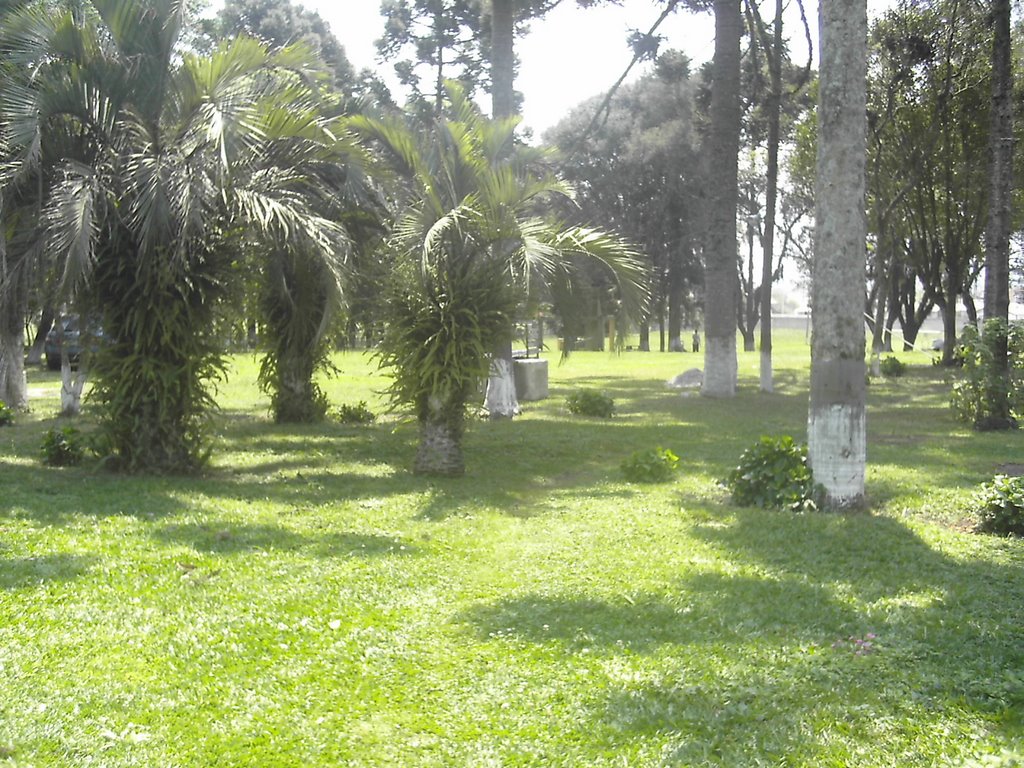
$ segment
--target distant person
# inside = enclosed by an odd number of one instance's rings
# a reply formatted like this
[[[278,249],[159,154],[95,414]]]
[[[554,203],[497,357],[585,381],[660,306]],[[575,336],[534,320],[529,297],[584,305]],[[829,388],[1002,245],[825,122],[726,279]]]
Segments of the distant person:
[[[699,332],[695,330],[692,337],[692,348],[695,353],[700,352],[700,337]]]

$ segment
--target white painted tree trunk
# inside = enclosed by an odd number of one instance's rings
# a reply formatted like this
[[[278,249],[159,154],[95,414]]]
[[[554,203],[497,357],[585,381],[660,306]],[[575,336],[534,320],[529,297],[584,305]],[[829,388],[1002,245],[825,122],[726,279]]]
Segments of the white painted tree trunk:
[[[812,278],[812,360],[808,434],[809,460],[816,480],[825,487],[828,506],[841,509],[859,506],[864,500],[866,460],[866,398],[865,333],[862,313],[865,280],[866,222],[865,194],[866,116],[866,49],[867,25],[866,0],[832,0],[819,5],[821,60],[818,116],[819,138],[817,165],[815,244]]]
[[[704,375],[701,393],[705,396],[714,397],[731,397],[735,395],[737,375],[737,360],[736,337],[734,332],[731,336],[717,337],[706,335],[704,357]]]
[[[773,353],[770,347],[766,349],[762,347],[760,354],[759,385],[760,391],[766,393],[771,393],[774,391],[773,384]]]
[[[79,416],[81,409],[81,400],[85,382],[87,377],[84,360],[84,351],[77,371],[73,371],[66,353],[62,354],[61,375],[62,386],[60,395],[61,403],[61,415],[69,417]]]
[[[485,400],[485,407],[491,419],[506,418],[512,418],[520,412],[519,404],[517,399],[512,361],[496,356],[492,359]]]

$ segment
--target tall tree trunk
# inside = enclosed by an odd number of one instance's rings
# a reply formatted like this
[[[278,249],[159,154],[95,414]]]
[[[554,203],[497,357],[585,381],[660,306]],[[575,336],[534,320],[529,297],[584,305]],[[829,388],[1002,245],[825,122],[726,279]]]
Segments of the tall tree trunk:
[[[516,5],[515,0],[491,0],[492,48],[491,72],[492,90],[492,118],[499,119],[510,117],[515,113],[514,98],[514,30]]]
[[[681,263],[683,254],[681,246],[679,251],[673,251],[668,254],[668,313],[669,347],[672,352],[686,351],[682,339],[682,323],[683,297],[684,289]]]
[[[738,285],[737,262],[737,234],[738,160],[741,116],[740,93],[740,45],[742,22],[739,0],[714,0],[716,36],[712,72],[711,122],[709,144],[709,206],[705,277],[705,338],[703,395],[715,397],[731,397],[735,395],[737,374],[736,326]]]
[[[816,480],[825,487],[827,505],[834,508],[856,507],[863,502],[866,462],[866,436],[865,335],[863,317],[866,233],[865,195],[866,117],[866,0],[832,0],[819,4],[820,38],[819,142],[817,164],[815,245],[812,281],[812,369],[808,427],[809,459]]]
[[[760,358],[759,383],[761,392],[773,392],[772,326],[772,286],[774,274],[774,244],[777,204],[781,110],[782,101],[783,11],[783,0],[776,0],[772,46],[768,58],[770,73],[770,87],[768,109],[768,148],[766,175],[766,195],[764,233],[762,243]]]
[[[492,36],[491,43],[492,117],[496,119],[504,119],[514,115],[514,46],[515,0],[491,0]],[[520,411],[515,387],[511,340],[493,349],[493,359],[488,381],[484,407],[492,419],[511,418]]]
[[[1012,93],[1013,88],[1011,35],[1010,0],[992,0],[993,38],[992,56],[993,82],[990,134],[990,188],[988,220],[985,235],[985,281],[984,316],[986,320],[997,319],[1009,322],[1009,243],[1011,228],[1011,209],[1013,182],[1014,127]],[[1006,387],[997,389],[1000,402],[992,404],[991,412],[999,418],[992,423],[1005,429],[1014,425],[1009,399],[1010,389]],[[995,364],[1003,373],[1004,379],[1009,380],[1010,366],[1007,334],[996,335]]]

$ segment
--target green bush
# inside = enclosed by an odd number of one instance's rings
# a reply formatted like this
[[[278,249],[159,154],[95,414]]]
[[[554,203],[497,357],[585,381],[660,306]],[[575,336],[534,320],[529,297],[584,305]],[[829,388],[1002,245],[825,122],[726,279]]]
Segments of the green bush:
[[[671,480],[678,468],[679,458],[670,449],[656,448],[639,450],[632,453],[630,457],[621,463],[621,468],[628,482],[643,483],[657,483]]]
[[[962,363],[961,372],[952,388],[951,405],[957,418],[973,425],[975,429],[984,430],[1016,428],[1018,419],[1024,414],[1024,327],[1019,324],[1008,325],[1000,319],[992,319],[985,322],[982,333],[969,323],[963,330],[956,354],[957,360]],[[1000,360],[999,350],[1004,344],[1006,348],[1009,362],[1005,366]]]
[[[613,399],[607,395],[596,390],[582,389],[569,395],[567,399],[567,406],[571,414],[586,416],[605,418],[613,417],[615,408]]]
[[[894,378],[902,376],[905,374],[907,366],[901,360],[894,356],[890,355],[880,361],[879,370],[883,376]]]
[[[0,400],[0,426],[8,426],[13,424],[14,420],[14,409],[7,405],[5,401]]]
[[[54,428],[48,430],[44,436],[41,447],[42,461],[49,466],[70,466],[80,464],[85,454],[83,439],[81,433],[74,427],[67,426],[60,429]]]
[[[980,521],[978,528],[982,531],[1002,535],[1024,536],[1024,477],[1011,477],[997,474],[992,481],[983,485],[976,494],[975,501]]]
[[[340,423],[348,425],[363,425],[373,423],[376,418],[375,414],[369,409],[364,400],[356,404],[343,404],[336,410],[336,418]]]
[[[772,437],[762,436],[756,444],[743,452],[738,465],[722,483],[730,492],[733,503],[742,506],[785,509],[796,511],[812,511],[818,509],[822,495],[820,487],[815,483],[807,459],[806,446],[796,444],[790,436]]]

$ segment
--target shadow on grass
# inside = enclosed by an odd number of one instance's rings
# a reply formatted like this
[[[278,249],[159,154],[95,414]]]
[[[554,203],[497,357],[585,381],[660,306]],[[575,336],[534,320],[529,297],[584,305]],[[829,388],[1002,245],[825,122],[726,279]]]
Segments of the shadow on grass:
[[[614,601],[572,596],[527,595],[475,607],[457,618],[474,629],[480,638],[513,638],[535,643],[561,642],[576,647],[622,648],[637,652],[650,652],[664,645],[739,643],[766,634],[781,640],[829,641],[846,627],[856,624],[856,616],[832,597],[830,590],[791,579],[775,581],[745,576],[726,577],[719,574],[699,574],[680,581],[678,592],[671,595],[647,594]],[[785,614],[773,609],[779,605],[790,606]]]
[[[94,558],[68,554],[56,554],[37,557],[8,558],[0,555],[0,589],[10,590],[41,586],[54,582],[70,581],[84,575],[95,562]]]
[[[416,548],[403,540],[388,536],[351,532],[331,533],[320,536],[300,534],[279,526],[244,524],[191,524],[187,525],[165,525],[152,533],[155,538],[166,543],[186,545],[203,552],[225,555],[243,555],[258,551],[274,552],[307,551],[324,558],[349,557],[371,557],[387,555],[411,555],[416,553]]]

